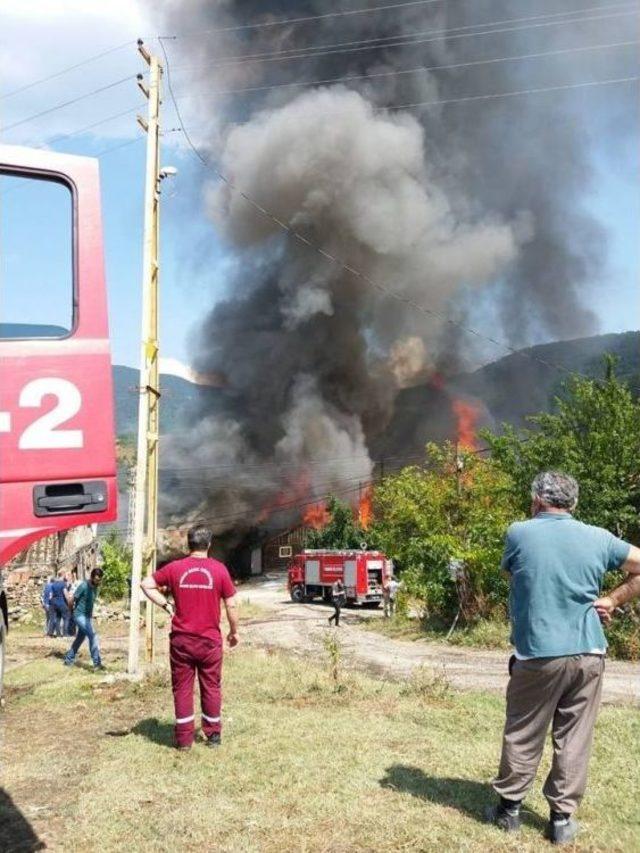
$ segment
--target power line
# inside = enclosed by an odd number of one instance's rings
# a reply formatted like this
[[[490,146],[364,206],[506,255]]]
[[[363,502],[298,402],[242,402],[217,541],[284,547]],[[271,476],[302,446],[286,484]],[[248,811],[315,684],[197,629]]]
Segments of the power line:
[[[592,87],[636,82],[640,81],[640,75],[631,77],[617,78],[605,80],[589,81],[573,84],[565,84],[556,86],[535,88],[502,93],[494,93],[440,100],[393,105],[386,108],[392,110],[428,106],[433,106],[489,99],[495,99],[567,90],[588,87]]]
[[[603,16],[582,17],[571,20],[563,20],[529,25],[525,27],[518,27],[499,30],[495,29],[472,33],[460,32],[460,30],[466,30],[483,26],[492,26],[503,23],[514,22],[534,21],[542,18],[557,17],[562,15],[566,17],[574,12],[553,13],[549,15],[542,15],[525,18],[506,19],[503,21],[489,22],[485,24],[478,24],[438,31],[424,31],[433,35],[437,33],[437,38],[416,40],[414,35],[420,35],[420,33],[405,37],[413,40],[399,42],[383,46],[392,47],[424,43],[426,41],[432,41],[446,34],[451,38],[455,38],[513,31],[517,31],[531,27],[550,26],[567,23],[576,23],[584,21],[599,20],[607,17],[626,16],[634,13],[625,11]],[[61,109],[108,90],[132,79],[131,74],[94,90],[31,115],[4,127],[4,131],[8,131]],[[273,59],[294,59],[325,55],[333,53],[352,52],[348,50],[333,50],[317,52],[317,48],[306,48],[304,53],[299,53],[293,56],[280,56],[285,51],[281,51],[274,54],[256,54],[255,57],[249,56],[232,58],[213,63],[213,65],[251,61],[265,61]],[[49,77],[59,76],[67,71],[110,53],[117,51],[132,43],[127,42],[96,56],[61,71]],[[511,57],[505,57],[504,60],[500,58],[491,60],[480,60],[473,62],[452,64],[439,67],[443,69],[477,65],[500,61],[508,61]],[[367,45],[353,49],[356,50],[373,49],[380,46],[380,41],[397,38],[393,36],[367,40],[376,41],[376,45]],[[626,8],[623,3],[601,7],[590,7],[583,11],[621,7]],[[439,66],[432,68],[414,69],[393,73],[411,73],[421,70],[437,70]],[[113,115],[114,119],[129,112],[133,112],[136,108]],[[51,78],[43,78],[42,80],[35,81],[29,86],[34,86]],[[362,42],[346,42],[342,46],[362,44]],[[577,48],[567,49],[566,52],[585,49],[597,49],[593,48]],[[90,125],[89,128],[111,119],[111,117]],[[255,87],[256,90],[264,88],[277,88],[277,85],[272,87]],[[536,55],[526,56],[520,58],[535,58]],[[8,97],[12,94],[16,94],[17,90],[3,97]],[[614,46],[625,46],[624,42]],[[552,51],[541,55],[552,55]],[[381,74],[374,74],[370,76],[384,76]],[[344,80],[356,79],[348,77]],[[295,85],[293,84],[278,84],[282,85]],[[565,51],[557,51],[558,54]],[[325,82],[335,82],[331,80]],[[68,138],[65,134],[63,138]],[[309,53],[310,50],[315,52]]]
[[[108,147],[99,151],[93,156],[98,157],[102,157],[112,152],[136,143],[140,142],[144,137],[140,136],[133,139],[127,140],[116,145]]]
[[[6,132],[24,124],[90,97],[113,88],[125,82],[131,81],[136,79],[132,74],[127,76],[67,101],[51,107],[6,126],[2,129]]]
[[[322,480],[318,482],[309,484],[309,488],[302,491],[309,491],[312,489],[317,492],[324,492],[331,489],[338,484],[360,483],[369,475],[352,476],[339,478],[338,477]],[[186,483],[183,485],[176,485],[164,490],[166,494],[183,491],[196,491],[195,485]],[[295,484],[288,485],[289,490],[295,493]],[[198,482],[198,485],[207,486],[207,480]],[[282,487],[287,489],[287,484]],[[280,505],[285,505],[286,502]]]
[[[385,11],[394,10],[402,8],[429,5],[439,2],[444,2],[444,0],[408,0],[408,2],[403,2],[374,7],[362,8],[351,10],[340,10],[335,12],[292,18],[288,18],[256,23],[243,24],[213,29],[180,33],[170,36],[165,36],[161,38],[174,40],[188,37],[192,35],[205,35],[229,32],[267,28],[315,21],[338,17],[354,16],[362,14],[373,14]]]
[[[338,77],[249,87],[223,90],[215,90],[207,92],[207,96],[214,96],[234,94],[240,94],[284,88],[323,85],[334,83],[348,83],[354,81],[390,77],[431,71],[448,70],[511,61],[544,58],[574,53],[639,45],[639,40],[581,46],[527,54],[523,54],[430,66],[418,66],[414,68],[394,70],[387,72],[375,72],[359,75],[349,75]]]
[[[145,104],[140,104],[125,110],[121,111],[79,128],[69,133],[57,135],[48,140],[48,144],[53,144],[83,133],[109,121],[128,115],[147,105]]]
[[[285,503],[275,505],[273,508],[269,509],[267,518],[283,512],[288,512],[308,506],[324,502],[330,495],[320,495],[314,498],[303,501],[297,500]],[[221,522],[229,524],[247,519],[247,513],[238,511],[224,515],[199,516],[189,520],[189,524],[197,523],[202,521]],[[354,493],[369,486],[374,485],[373,481],[363,481],[356,486],[341,488],[333,490],[331,494],[336,496]],[[261,522],[255,521],[251,523],[253,527]],[[263,511],[268,511],[265,507]]]
[[[205,167],[215,174],[231,191],[235,192],[262,215],[270,220],[290,236],[308,247],[327,260],[381,293],[417,311],[425,316],[435,317],[443,322],[477,338],[488,341],[506,352],[536,362],[565,374],[587,378],[586,374],[578,372],[517,349],[503,341],[498,340],[437,311],[422,305],[379,282],[314,243],[263,206],[239,187],[201,154],[193,142],[185,126],[172,86],[170,62],[162,38],[160,44],[165,58],[168,88],[184,137],[192,151]],[[639,78],[626,78],[630,80]]]
[[[553,18],[569,18],[577,12],[581,13],[579,17],[569,20],[568,24],[583,20],[582,13],[592,11],[608,11],[612,9],[627,10],[631,7],[628,2],[604,6],[589,7],[585,9],[516,18],[512,18],[482,23],[463,25],[442,30],[431,29],[407,34],[401,33],[343,42],[322,44],[296,48],[286,48],[281,50],[244,55],[238,58],[257,58],[283,55],[295,53],[323,51],[327,49],[373,44],[377,47],[384,47],[383,42],[402,40],[412,40],[425,35],[439,35],[459,33],[484,27],[492,27],[510,23],[522,23],[536,21],[548,21]]]
[[[267,461],[259,463],[253,463],[245,467],[242,462],[225,465],[206,466],[202,465],[190,467],[160,467],[159,472],[177,472],[219,470],[237,469],[239,466],[244,470],[259,468],[273,464],[272,462]],[[374,460],[368,455],[358,456],[354,455],[343,457],[334,457],[305,459],[303,465],[322,465],[332,462],[353,461],[354,463],[359,460],[368,460],[376,464],[400,459],[415,458],[414,456],[408,457],[403,455],[385,456],[379,459]],[[278,468],[295,467],[299,467],[299,463],[278,463]]]
[[[375,50],[382,47],[387,48],[418,45],[441,40],[445,35],[449,40],[512,32],[518,32],[530,29],[605,20],[616,17],[623,17],[636,14],[637,6],[630,7],[626,4],[627,11],[591,16],[581,16],[571,19],[566,16],[572,13],[554,13],[550,15],[510,19],[489,22],[441,30],[429,30],[411,35],[382,37],[370,40],[376,43],[350,42],[338,43],[325,50],[323,46],[294,49],[258,54],[250,54],[224,58],[199,66],[177,66],[174,70],[196,71],[204,68],[244,64],[248,62],[265,62],[309,59],[320,56]],[[471,28],[494,27],[503,23],[516,23],[538,20],[542,18],[556,17],[560,14],[564,14],[566,19],[532,23],[528,23],[524,26],[506,27],[482,30],[475,32],[460,32]],[[381,44],[384,39],[401,39],[391,43]],[[428,35],[428,38],[416,38],[417,35]],[[608,7],[591,7],[595,9]]]
[[[0,96],[0,100],[7,99],[41,84],[57,78],[71,71],[84,66],[99,59],[118,51],[135,43],[129,39],[128,41],[108,49],[102,52],[95,54],[88,58],[44,77],[40,78],[11,91]]]

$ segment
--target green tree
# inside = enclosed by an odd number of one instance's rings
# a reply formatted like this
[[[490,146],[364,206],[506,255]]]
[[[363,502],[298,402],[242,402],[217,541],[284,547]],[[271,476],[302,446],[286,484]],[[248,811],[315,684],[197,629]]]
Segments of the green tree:
[[[101,551],[103,562],[104,575],[101,587],[101,596],[108,601],[124,598],[128,591],[128,580],[131,576],[132,566],[132,556],[131,549],[123,543],[116,530],[111,530],[101,545]]]
[[[580,497],[576,515],[585,522],[604,527],[637,544],[640,539],[640,403],[615,375],[615,360],[609,356],[605,360],[605,376],[601,381],[572,377],[565,383],[563,396],[555,398],[554,411],[529,417],[532,428],[519,431],[505,424],[501,436],[484,430],[483,435],[497,464],[513,481],[514,499],[522,512],[526,511],[530,503],[530,484],[536,473],[546,469],[558,469],[575,476],[580,486]]]
[[[353,510],[349,504],[338,500],[335,496],[330,496],[327,501],[327,512],[330,518],[329,523],[319,530],[310,531],[307,541],[308,547],[315,548],[355,549],[360,547],[361,543],[367,539],[366,534],[355,521]]]
[[[516,517],[513,506],[513,482],[493,461],[464,451],[458,456],[450,443],[443,446],[427,445],[426,467],[407,467],[375,488],[374,499],[375,520],[372,535],[373,543],[398,563],[409,592],[423,600],[426,616],[451,617],[461,602],[466,619],[504,615],[508,584],[499,571],[505,530]],[[450,560],[460,560],[464,570],[463,578],[456,583],[450,575]]]

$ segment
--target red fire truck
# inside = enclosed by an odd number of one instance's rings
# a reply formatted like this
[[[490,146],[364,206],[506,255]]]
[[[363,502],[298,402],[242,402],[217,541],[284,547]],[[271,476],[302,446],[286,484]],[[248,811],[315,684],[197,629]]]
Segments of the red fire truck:
[[[117,515],[117,498],[112,381],[104,271],[98,164],[94,159],[10,146],[0,146],[0,531],[0,566],[39,538],[78,525],[113,521]],[[3,651],[6,620],[0,616],[0,656]],[[6,603],[0,586],[0,606],[6,618]]]
[[[288,587],[292,601],[298,602],[309,601],[320,596],[326,601],[330,601],[332,584],[338,580],[342,581],[346,589],[347,603],[369,605],[377,607],[382,600],[382,583],[384,574],[391,574],[393,569],[392,563],[382,552],[361,550],[304,550],[292,558],[288,571]]]

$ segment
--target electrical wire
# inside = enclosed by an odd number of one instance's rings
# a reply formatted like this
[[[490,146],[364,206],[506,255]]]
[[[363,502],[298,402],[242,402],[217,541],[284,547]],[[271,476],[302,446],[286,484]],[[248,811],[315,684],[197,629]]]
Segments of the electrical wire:
[[[136,43],[131,40],[125,42],[99,53],[95,54],[88,58],[51,74],[33,81],[7,93],[0,95],[0,100],[6,99],[49,81],[57,78],[71,71],[84,66],[99,59],[123,49]]]
[[[182,467],[159,467],[159,473],[198,471],[225,470],[235,470],[240,467],[244,470],[259,469],[274,463],[265,461],[266,462],[256,463],[246,466],[241,463],[236,463],[225,465]],[[407,457],[404,455],[384,456],[377,460],[372,460],[369,455],[356,456],[351,455],[343,457],[334,457],[309,459],[305,459],[304,465],[325,465],[331,462],[335,462],[350,461],[355,462],[360,460],[364,461],[374,461],[375,464],[415,457]],[[279,463],[277,468],[300,467],[298,463]]]
[[[145,102],[135,106],[111,115],[77,129],[71,132],[55,136],[48,140],[48,144],[54,144],[83,133],[96,127],[113,120],[122,117],[145,107]]]
[[[384,42],[403,40],[413,40],[420,36],[429,35],[446,35],[489,27],[499,26],[508,23],[521,23],[559,18],[569,18],[578,12],[582,14],[578,17],[567,22],[572,23],[583,20],[582,13],[593,11],[601,11],[613,9],[621,10],[623,15],[634,7],[627,2],[605,6],[588,7],[584,9],[565,12],[549,13],[526,17],[505,19],[491,22],[462,25],[441,30],[432,29],[410,33],[398,33],[391,35],[375,37],[344,42],[330,43],[294,48],[286,48],[281,50],[241,55],[239,59],[249,59],[296,54],[304,52],[322,52],[329,49],[343,47],[350,47],[373,44],[377,47],[385,47]]]
[[[92,91],[46,109],[8,125],[4,126],[3,131],[8,131],[25,124],[63,108],[74,104],[85,99],[113,88],[125,82],[130,82],[137,78],[133,75],[129,75],[98,88]]]
[[[408,0],[408,2],[403,2],[374,7],[361,8],[350,10],[342,10],[318,15],[314,15],[237,25],[206,30],[192,31],[161,37],[170,40],[186,38],[192,35],[198,36],[238,31],[261,29],[328,19],[336,17],[356,16],[362,14],[372,14],[409,7],[429,5],[439,2],[446,2],[446,0]]]
[[[325,50],[321,47],[289,49],[289,55],[284,55],[286,51],[228,57],[198,66],[175,66],[174,71],[196,71],[208,68],[259,62],[285,61],[364,51],[416,45],[439,41],[446,36],[448,40],[523,31],[531,29],[604,20],[616,17],[627,17],[636,14],[638,6],[624,6],[630,11],[622,11],[608,14],[534,23],[529,23],[524,26],[506,27],[482,30],[478,32],[460,32],[464,29],[495,26],[502,23],[531,21],[554,16],[536,16],[529,18],[518,18],[442,30],[428,30],[423,32],[428,38],[415,38],[419,33],[402,37],[382,37],[372,40],[376,44],[364,44],[360,42],[348,42],[337,44],[331,49]],[[393,38],[400,39],[388,44],[380,44],[385,39]],[[160,43],[164,43],[164,37],[160,37]]]
[[[333,488],[338,483],[351,483],[355,484],[364,482],[366,477],[359,476],[341,477],[334,477],[308,484],[315,492]],[[209,479],[205,478],[194,483],[183,482],[182,480],[177,484],[170,487],[168,491],[171,493],[178,491],[189,491],[201,486],[205,486],[214,480],[214,478]],[[296,487],[295,484],[284,484],[282,488],[288,488],[295,492]],[[227,483],[229,478],[219,478],[224,479]],[[305,467],[301,466],[302,470]]]
[[[359,75],[349,75],[338,77],[231,89],[208,91],[205,97],[236,94],[241,94],[285,88],[324,85],[335,83],[347,83],[360,80],[369,80],[379,78],[393,77],[424,72],[447,70],[520,60],[528,60],[569,54],[573,53],[632,46],[638,46],[639,40],[582,46],[527,54],[523,54],[430,66],[422,66],[385,72],[375,72]],[[185,93],[177,93],[180,98]]]
[[[633,83],[640,81],[640,76],[627,77],[583,82],[579,83],[537,88],[500,93],[494,93],[422,102],[413,102],[389,106],[385,109],[393,110],[432,106],[436,106],[482,100],[503,98],[545,93],[558,91],[618,84]]]
[[[538,363],[567,375],[588,378],[585,374],[548,361],[512,346],[489,335],[485,334],[438,311],[427,307],[379,282],[317,245],[286,223],[244,191],[201,154],[193,142],[183,120],[177,99],[173,90],[169,58],[163,40],[159,39],[166,63],[168,89],[185,139],[193,152],[203,165],[220,179],[232,192],[236,193],[263,216],[269,219],[292,238],[305,245],[325,259],[384,295],[410,307],[425,316],[437,318],[446,324],[475,337],[488,342],[507,353]]]
[[[290,512],[294,510],[324,502],[331,495],[321,495],[315,498],[303,501],[293,501],[277,505],[270,509],[268,517],[284,512]],[[203,521],[209,521],[213,523],[223,522],[229,524],[246,519],[247,514],[238,512],[224,515],[213,515],[208,518],[205,516],[199,516],[188,521],[189,525]],[[354,487],[348,487],[332,490],[331,496],[352,494],[375,484],[372,480],[364,482]]]

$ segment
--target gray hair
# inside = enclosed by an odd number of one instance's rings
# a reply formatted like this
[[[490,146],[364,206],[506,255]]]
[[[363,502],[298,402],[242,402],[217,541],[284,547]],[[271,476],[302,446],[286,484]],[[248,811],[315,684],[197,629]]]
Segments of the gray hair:
[[[533,499],[537,499],[542,503],[548,506],[560,509],[573,510],[578,503],[579,487],[577,481],[572,477],[562,472],[552,471],[543,471],[536,475],[531,486],[531,495]]]

